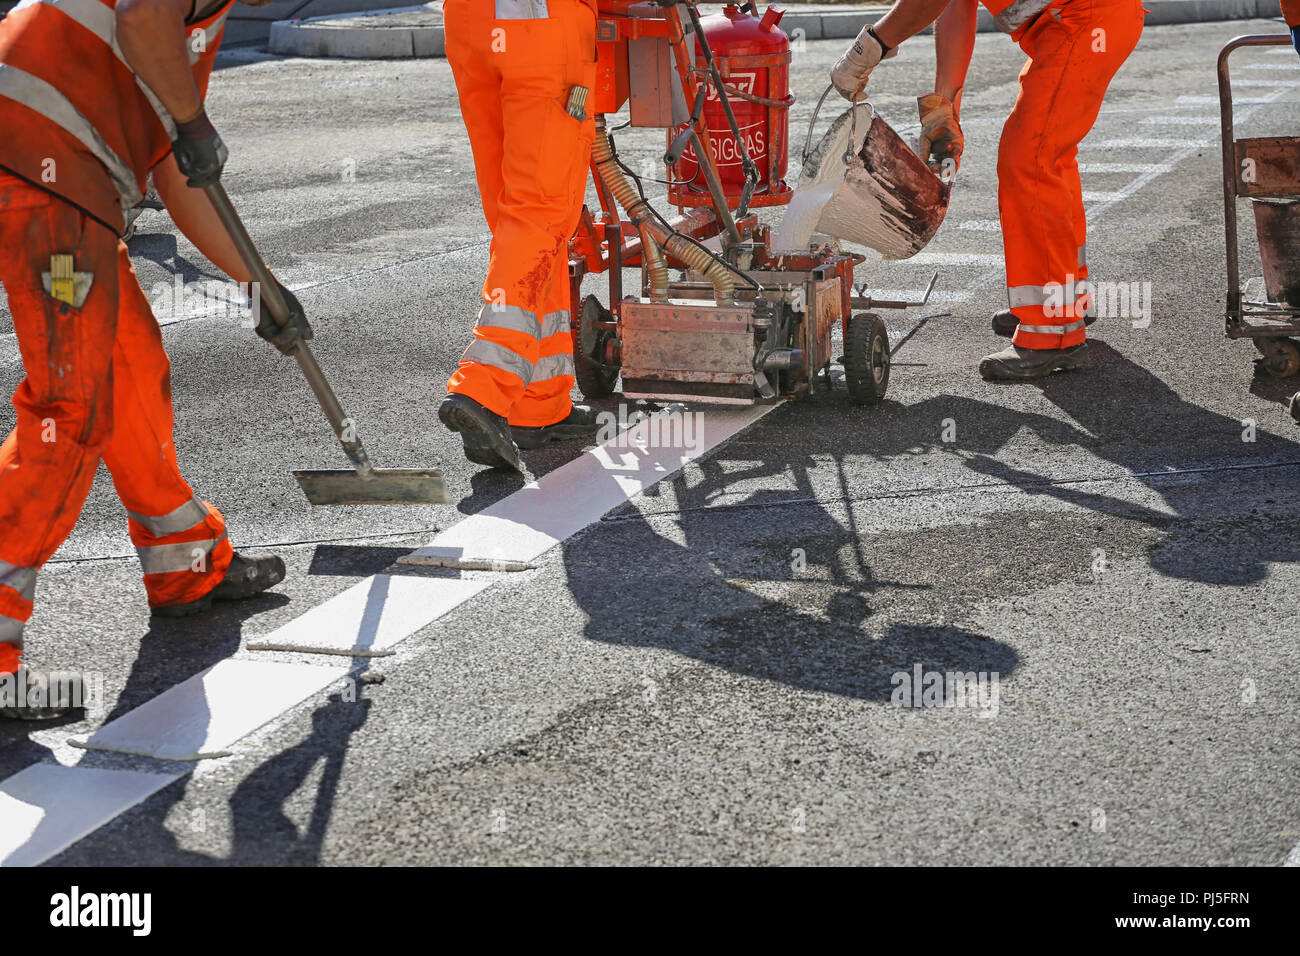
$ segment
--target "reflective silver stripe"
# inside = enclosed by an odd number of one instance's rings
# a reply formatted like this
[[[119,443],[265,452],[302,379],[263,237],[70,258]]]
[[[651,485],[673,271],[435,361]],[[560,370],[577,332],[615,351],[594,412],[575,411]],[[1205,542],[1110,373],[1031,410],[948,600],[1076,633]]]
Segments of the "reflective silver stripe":
[[[97,0],[24,0],[15,9],[42,3],[54,7],[94,34],[109,46],[116,57],[130,69],[116,39],[116,22],[115,11]],[[173,119],[153,93],[137,76],[136,83],[148,101],[167,133],[169,140],[176,139],[176,128]]]
[[[569,315],[568,310],[559,310],[545,315],[541,325],[541,339],[563,332],[570,332]]]
[[[486,304],[480,309],[476,327],[496,327],[520,332],[538,338],[540,325],[534,313],[516,306],[504,305]]]
[[[1035,285],[1027,285],[1008,288],[1008,300],[1010,308],[1045,305],[1049,298],[1047,290],[1043,286]]]
[[[549,17],[546,0],[495,0],[495,18],[499,20],[538,19],[545,19]]]
[[[483,339],[475,339],[462,356],[461,361],[475,362],[491,366],[515,374],[527,385],[531,382],[533,375],[533,365],[524,357],[496,343]]]
[[[531,385],[564,375],[576,377],[572,353],[560,353],[539,358]]]
[[[200,554],[208,555],[218,543],[227,537],[224,532],[219,538],[180,543],[136,548],[144,574],[171,573],[189,571]]]
[[[194,38],[199,35],[203,35],[203,50],[208,51],[216,41],[219,33],[223,26],[230,9],[228,6],[226,11],[210,26],[202,30],[192,30],[187,33],[187,44],[189,52],[189,58],[191,65],[196,63],[202,54],[195,50]]]
[[[1002,32],[1011,33],[1031,20],[1049,6],[1054,0],[1014,0],[1011,4],[1001,12],[994,16],[995,23]]]
[[[130,517],[145,527],[150,534],[156,537],[160,537],[189,530],[205,520],[210,513],[208,507],[196,496],[189,501],[165,515],[155,516],[146,515],[128,510]]]
[[[1086,243],[1078,247],[1077,267],[1081,269],[1087,264]]]
[[[0,559],[0,584],[5,586],[15,591],[23,598],[29,601],[33,599],[35,582],[37,573],[35,568],[16,566]]]
[[[0,95],[11,99],[41,114],[61,127],[80,142],[104,165],[119,193],[123,209],[129,209],[143,198],[134,173],[106,143],[90,121],[56,88],[38,77],[7,64],[0,63]]]
[[[1054,335],[1063,335],[1073,331],[1084,327],[1086,323],[1082,318],[1067,325],[1059,326],[1028,326],[1023,324],[1019,325],[1018,330],[1030,333]]]
[[[22,635],[24,627],[24,622],[0,614],[0,642],[14,644],[22,646]]]

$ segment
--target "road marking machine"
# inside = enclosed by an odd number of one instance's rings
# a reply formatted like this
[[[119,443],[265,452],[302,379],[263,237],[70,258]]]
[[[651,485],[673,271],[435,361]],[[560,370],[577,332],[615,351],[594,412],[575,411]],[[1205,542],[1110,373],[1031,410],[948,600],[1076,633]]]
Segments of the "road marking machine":
[[[930,292],[920,301],[880,301],[860,294],[853,272],[867,256],[842,250],[829,236],[860,241],[895,259],[923,249],[942,221],[950,190],[867,103],[845,111],[816,149],[809,149],[816,113],[810,126],[798,191],[785,182],[789,150],[790,42],[779,26],[782,9],[727,5],[720,13],[702,17],[693,2],[600,0],[597,26],[598,80],[579,108],[596,114],[590,165],[600,211],[585,207],[570,246],[571,317],[578,385],[588,400],[610,395],[621,373],[624,396],[650,400],[737,404],[808,395],[831,386],[832,329],[841,326],[845,384],[853,402],[867,406],[883,399],[889,380],[890,348],[886,324],[874,310],[923,306]],[[672,221],[650,206],[639,177],[618,158],[607,117],[627,106],[627,126],[665,128],[668,200],[679,212]],[[797,197],[786,218],[802,224],[780,232],[796,236],[779,243],[753,210],[790,204]],[[581,292],[585,275],[608,273],[609,305]],[[641,268],[641,288],[634,294],[623,293],[623,268]]]

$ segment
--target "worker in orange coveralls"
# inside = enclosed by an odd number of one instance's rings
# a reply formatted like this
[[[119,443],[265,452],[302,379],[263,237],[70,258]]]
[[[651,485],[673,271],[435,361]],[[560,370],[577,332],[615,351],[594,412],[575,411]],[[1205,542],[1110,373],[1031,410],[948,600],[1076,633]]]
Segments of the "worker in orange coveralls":
[[[1094,125],[1111,79],[1135,48],[1143,26],[1142,0],[981,0],[999,25],[1030,57],[1021,72],[1019,97],[1003,129],[998,158],[999,211],[1003,237],[1009,309],[994,316],[994,332],[1012,337],[1012,346],[982,359],[980,374],[990,380],[1029,380],[1078,365],[1086,350],[1086,325],[1091,321],[1086,256],[1086,223],[1077,159],[1078,145]],[[960,99],[974,42],[977,0],[901,0],[872,27],[865,28],[831,71],[832,83],[850,100],[860,95],[873,68],[903,41],[936,21],[936,90],[918,99],[922,124],[921,154],[939,174],[955,173],[965,143],[959,124]]]
[[[169,367],[157,321],[119,237],[150,173],[174,221],[205,255],[238,282],[251,280],[199,186],[217,181],[228,153],[204,111],[203,97],[231,0],[23,0],[0,24],[0,280],[6,290],[26,377],[13,396],[17,426],[0,447],[0,716],[34,719],[58,716],[81,705],[79,688],[23,666],[23,629],[32,612],[37,572],[72,531],[102,459],[128,512],[129,533],[140,558],[148,600],[155,614],[180,617],[204,611],[214,600],[248,598],[284,579],[282,559],[234,552],[220,512],[197,496],[180,474],[173,446]],[[298,306],[293,320],[283,331],[266,315],[258,332],[283,349],[310,332]]]
[[[595,121],[583,106],[596,77],[595,0],[445,0],[445,44],[472,150],[484,214],[493,235],[487,274],[472,340],[451,378],[438,414],[445,425],[462,436],[466,457],[477,464],[523,470],[518,452],[556,441],[590,437],[596,432],[596,416],[589,407],[572,405],[570,393],[575,381],[569,318],[568,241],[579,223]]]
[[[1282,16],[1290,31],[1295,49],[1300,53],[1300,0],[1280,0],[1280,5]]]

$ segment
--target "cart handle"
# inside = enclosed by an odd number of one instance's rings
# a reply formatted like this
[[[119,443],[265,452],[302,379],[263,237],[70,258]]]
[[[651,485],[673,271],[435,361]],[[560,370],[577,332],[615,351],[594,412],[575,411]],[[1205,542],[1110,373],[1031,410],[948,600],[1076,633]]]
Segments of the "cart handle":
[[[1221,139],[1224,187],[1225,249],[1227,260],[1227,291],[1226,316],[1229,323],[1240,321],[1242,302],[1238,256],[1238,238],[1236,202],[1238,195],[1233,122],[1233,109],[1228,64],[1228,56],[1236,50],[1248,46],[1271,46],[1290,45],[1293,39],[1287,34],[1238,36],[1226,44],[1220,52],[1217,61],[1218,85],[1221,116]]]

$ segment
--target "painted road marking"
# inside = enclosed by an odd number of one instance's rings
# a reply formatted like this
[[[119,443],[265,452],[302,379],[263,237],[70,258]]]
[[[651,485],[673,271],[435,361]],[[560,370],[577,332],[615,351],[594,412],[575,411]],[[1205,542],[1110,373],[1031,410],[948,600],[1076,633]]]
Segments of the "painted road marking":
[[[452,526],[428,545],[397,560],[401,564],[418,565],[432,559],[476,559],[530,562],[649,486],[679,471],[683,466],[757,421],[777,406],[773,404],[728,408],[674,415],[662,414],[639,422],[605,443],[546,475],[490,507]]]
[[[925,296],[925,289],[885,289],[861,288],[855,290],[855,294],[866,296],[879,300],[920,302]],[[965,302],[973,298],[973,294],[959,291],[951,292],[930,291],[929,303],[950,303]]]
[[[1163,169],[1162,164],[1145,163],[1079,163],[1079,173],[1123,173],[1136,172],[1140,173]]]
[[[1248,70],[1300,70],[1300,63],[1292,62],[1286,63],[1247,63],[1244,68]],[[1292,51],[1282,50],[1272,51],[1273,52],[1286,54],[1290,53],[1293,55]]]
[[[961,222],[958,226],[959,230],[974,231],[1000,232],[1002,227],[999,220],[966,220]]]
[[[366,657],[392,654],[391,647],[492,585],[489,578],[423,577],[408,575],[378,574],[364,580],[264,637],[248,641],[249,651],[301,651]]]
[[[1220,122],[1220,117],[1200,116],[1166,115],[1158,115],[1145,118],[1141,121],[1141,125],[1195,126],[1200,125],[1218,126]]]
[[[85,749],[115,751],[173,761],[191,761],[225,755],[234,743],[347,674],[344,668],[228,658],[193,676],[100,728],[85,741],[71,740],[74,745]]]
[[[1002,262],[1002,256],[997,254],[985,253],[951,252],[921,252],[907,259],[906,262],[919,265],[965,266],[974,265],[984,266]]]
[[[33,866],[49,859],[180,777],[180,775],[63,766],[54,764],[34,764],[15,774],[0,784],[0,866]]]
[[[1173,149],[1201,148],[1208,145],[1208,141],[1198,140],[1167,138],[1123,138],[1107,140],[1100,143],[1084,143],[1081,148],[1118,149],[1148,149],[1152,148]]]
[[[1283,87],[1288,88],[1300,86],[1300,80],[1245,79],[1232,80],[1232,85],[1243,87]]]
[[[1220,105],[1219,96],[1199,96],[1185,95],[1177,97],[1176,105]],[[1269,98],[1254,97],[1250,98],[1241,98],[1233,97],[1233,105],[1254,105],[1274,102]]]

